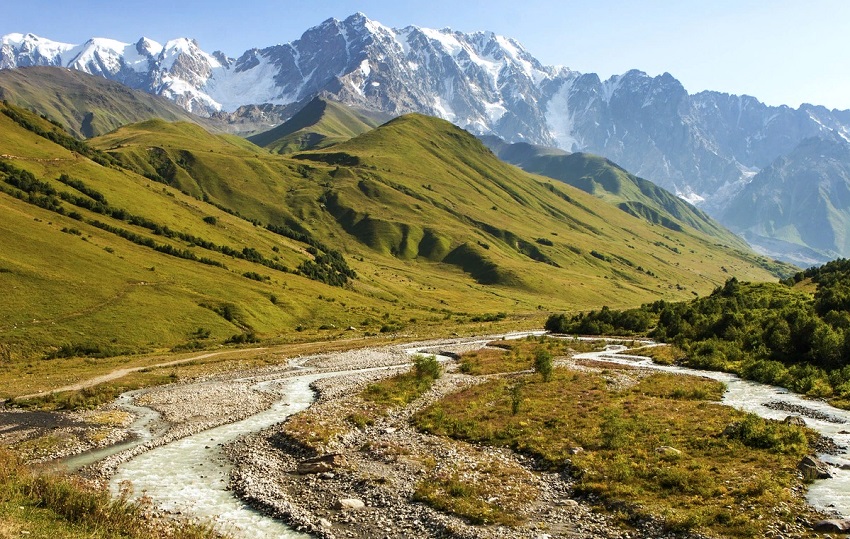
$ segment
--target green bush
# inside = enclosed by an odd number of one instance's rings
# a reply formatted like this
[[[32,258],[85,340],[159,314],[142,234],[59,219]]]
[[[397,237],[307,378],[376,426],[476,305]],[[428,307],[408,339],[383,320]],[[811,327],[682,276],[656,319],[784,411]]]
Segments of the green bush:
[[[540,374],[545,382],[549,382],[552,376],[553,364],[552,354],[546,349],[541,347],[535,350],[534,369]]]
[[[726,438],[737,440],[748,447],[769,450],[777,453],[794,454],[804,454],[808,448],[808,441],[802,427],[781,422],[761,418],[754,414],[747,414],[744,420],[728,426],[724,432]]]
[[[418,355],[414,357],[414,368],[417,378],[434,380],[439,379],[442,374],[442,368],[434,355],[424,356]]]

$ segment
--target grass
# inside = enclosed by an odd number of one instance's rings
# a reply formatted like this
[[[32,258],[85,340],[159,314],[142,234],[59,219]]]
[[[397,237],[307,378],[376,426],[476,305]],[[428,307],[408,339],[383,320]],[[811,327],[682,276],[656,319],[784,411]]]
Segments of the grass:
[[[686,353],[674,345],[664,345],[662,346],[647,346],[626,350],[623,354],[642,356],[651,358],[656,363],[667,365],[672,365],[677,363],[686,357]]]
[[[618,507],[624,520],[657,517],[671,530],[693,530],[728,537],[762,537],[770,523],[787,522],[809,511],[803,499],[791,495],[791,488],[799,486],[794,467],[808,449],[807,434],[802,428],[776,424],[714,403],[722,393],[722,384],[704,379],[656,373],[623,390],[610,390],[603,376],[556,368],[548,384],[532,374],[497,378],[446,397],[413,416],[418,429],[478,444],[505,446],[533,456],[544,466],[569,471],[576,480],[576,492],[609,507]],[[512,388],[521,383],[519,407],[512,405]]]
[[[439,510],[460,516],[477,525],[492,525],[517,526],[528,519],[523,510],[528,501],[538,495],[538,490],[530,478],[529,473],[518,466],[495,460],[474,465],[460,460],[433,467],[416,486],[413,499],[427,504]]]
[[[533,369],[535,357],[539,350],[544,350],[555,357],[584,352],[600,350],[605,346],[604,341],[586,341],[575,339],[554,339],[530,337],[520,340],[508,340],[496,341],[489,343],[488,347],[462,354],[459,359],[459,368],[462,373],[473,375],[485,375],[523,371]]]
[[[409,371],[382,380],[371,384],[364,389],[361,396],[364,401],[375,404],[381,409],[388,409],[407,405],[430,389],[434,381],[441,376],[442,370],[434,356],[414,356],[414,367]]]
[[[107,491],[94,488],[73,477],[41,473],[37,473],[20,463],[14,455],[4,450],[0,450],[0,537],[24,537],[81,539],[86,538],[155,538],[166,537],[178,539],[210,538],[219,536],[207,528],[191,524],[154,521],[146,517],[144,503],[132,503],[121,497],[114,499]]]

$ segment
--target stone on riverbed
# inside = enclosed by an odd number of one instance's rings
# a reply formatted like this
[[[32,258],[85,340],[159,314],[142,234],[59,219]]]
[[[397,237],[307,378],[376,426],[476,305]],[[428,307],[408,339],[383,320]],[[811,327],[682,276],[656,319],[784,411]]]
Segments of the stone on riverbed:
[[[333,471],[347,465],[346,459],[342,454],[336,453],[331,453],[324,455],[304,460],[298,463],[296,471],[300,474],[319,474]]]
[[[803,458],[796,468],[802,473],[805,480],[810,481],[817,479],[825,479],[833,477],[829,470],[829,465],[816,457],[810,455]]]
[[[335,505],[335,508],[339,510],[360,510],[365,508],[365,503],[361,500],[353,498],[343,498],[338,500]]]
[[[850,520],[833,519],[831,520],[823,520],[815,523],[813,527],[814,531],[824,533],[850,533]]]
[[[806,423],[804,419],[799,416],[789,415],[784,418],[783,423],[788,425],[805,427]]]

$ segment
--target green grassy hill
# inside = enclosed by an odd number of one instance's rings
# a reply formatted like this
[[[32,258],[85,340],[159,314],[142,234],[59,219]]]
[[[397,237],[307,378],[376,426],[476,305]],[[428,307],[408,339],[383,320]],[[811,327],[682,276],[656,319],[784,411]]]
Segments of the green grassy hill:
[[[208,128],[215,128],[214,123],[193,115],[164,98],[128,88],[124,85],[78,71],[53,67],[27,67],[25,68],[0,70],[0,98],[14,105],[33,110],[61,123],[67,130],[79,137],[92,137],[106,133],[126,124],[159,117],[169,121],[184,121],[201,124]]]
[[[508,144],[495,137],[487,137],[483,140],[500,158],[529,172],[553,178],[573,186],[615,205],[624,211],[652,223],[674,230],[681,230],[687,226],[703,232],[739,249],[747,249],[745,242],[703,212],[660,187],[649,181],[631,174],[606,158],[580,152],[569,154],[560,150],[522,143]]]
[[[282,154],[311,149],[320,149],[355,137],[372,129],[391,117],[383,113],[359,111],[352,108],[317,96],[290,119],[274,129],[249,137],[248,140],[273,152]]]
[[[237,137],[210,134],[196,125],[155,120],[127,126],[91,141],[94,150],[32,114],[6,105],[0,107],[0,203],[4,216],[0,229],[0,284],[10,293],[0,307],[0,342],[11,347],[13,359],[69,355],[97,356],[181,346],[206,347],[231,339],[321,337],[397,331],[420,333],[430,328],[494,319],[496,313],[539,316],[548,311],[635,305],[657,297],[679,299],[708,291],[731,275],[752,280],[770,280],[777,267],[750,253],[730,250],[700,232],[651,225],[571,187],[525,173],[496,159],[476,138],[446,122],[418,115],[405,116],[335,147],[286,157],[271,154]]]

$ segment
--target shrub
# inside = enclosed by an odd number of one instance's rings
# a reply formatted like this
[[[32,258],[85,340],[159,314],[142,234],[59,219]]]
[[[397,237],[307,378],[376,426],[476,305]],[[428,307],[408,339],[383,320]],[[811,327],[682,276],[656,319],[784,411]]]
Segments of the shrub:
[[[442,374],[442,368],[434,355],[426,356],[417,355],[414,359],[414,368],[417,378],[422,379],[426,379],[437,380]]]
[[[536,348],[534,366],[536,372],[540,373],[544,381],[545,382],[549,382],[551,378],[553,367],[553,362],[551,353],[546,348]]]
[[[802,454],[808,449],[808,442],[804,430],[800,426],[787,424],[782,422],[763,419],[754,414],[747,414],[743,421],[731,424],[725,429],[724,434],[727,438],[737,440],[749,447],[769,450],[778,453]]]
[[[255,343],[260,341],[256,334],[252,332],[248,332],[244,333],[238,334],[232,336],[225,340],[225,344],[236,344]]]

